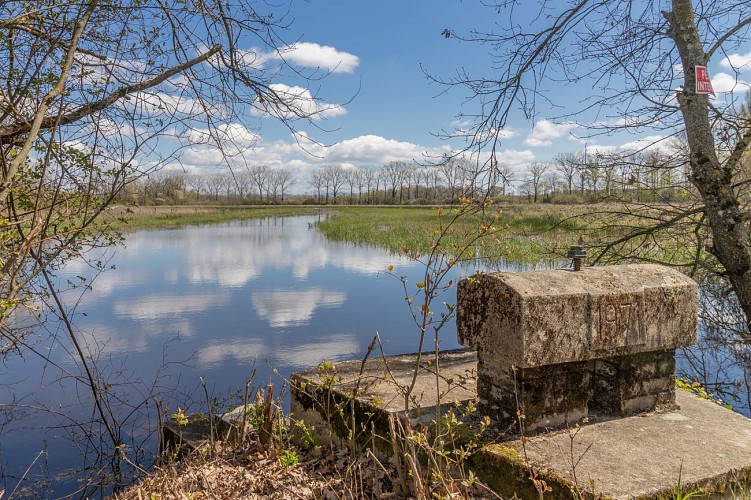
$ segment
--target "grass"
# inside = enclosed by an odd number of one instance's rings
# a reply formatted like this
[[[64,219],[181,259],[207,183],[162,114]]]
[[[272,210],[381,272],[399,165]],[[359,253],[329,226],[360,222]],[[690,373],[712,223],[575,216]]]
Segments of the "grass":
[[[654,209],[631,209],[631,213],[621,212],[623,208],[618,206],[553,205],[502,205],[486,211],[460,217],[447,233],[440,250],[455,257],[465,243],[478,233],[478,228],[500,209],[500,217],[493,222],[493,231],[473,244],[467,253],[470,257],[509,263],[558,265],[567,259],[566,254],[570,245],[576,244],[582,237],[591,257],[601,248],[625,234],[655,223]],[[336,207],[336,215],[318,223],[318,228],[331,240],[375,245],[397,253],[401,252],[413,255],[425,254],[430,249],[436,229],[447,225],[455,215],[455,208],[445,207],[440,215],[438,208],[382,207]],[[613,249],[614,260],[599,262],[604,263],[645,261],[688,266],[695,258],[696,242],[692,240],[694,233],[688,219],[685,224],[656,234],[652,233],[624,242]]]
[[[566,220],[568,214],[555,207],[543,209],[538,206],[515,206],[503,208],[498,219],[493,222],[494,230],[473,245],[468,253],[474,257],[520,263],[551,263],[563,260],[569,245],[576,243],[582,225],[573,220]],[[337,207],[336,215],[318,223],[318,228],[331,240],[370,244],[385,248],[390,251],[414,254],[423,254],[429,251],[437,229],[449,225],[456,214],[455,209],[446,207],[442,212],[435,208],[379,207]],[[460,216],[448,231],[442,245],[442,250],[449,254],[455,254],[478,231],[482,224],[490,222],[497,209],[492,207],[489,211]]]
[[[189,225],[212,224],[230,221],[257,218],[308,215],[315,213],[315,209],[308,207],[282,206],[262,206],[256,207],[234,206],[158,206],[156,207],[117,207],[109,212],[107,220],[113,230],[123,232],[148,229],[154,229],[177,228]]]

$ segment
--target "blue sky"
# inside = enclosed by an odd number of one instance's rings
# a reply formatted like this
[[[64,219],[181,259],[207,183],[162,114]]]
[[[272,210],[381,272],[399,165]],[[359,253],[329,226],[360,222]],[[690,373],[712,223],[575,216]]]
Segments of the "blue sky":
[[[290,63],[307,70],[317,67],[330,69],[331,73],[323,79],[308,84],[314,95],[326,103],[344,103],[329,108],[315,124],[297,123],[297,130],[317,142],[302,140],[308,152],[302,150],[287,128],[268,116],[259,115],[253,131],[254,147],[245,157],[245,163],[287,168],[297,176],[296,192],[310,191],[308,180],[311,172],[327,164],[350,166],[380,166],[392,160],[420,160],[425,154],[436,155],[462,146],[459,142],[448,143],[435,136],[437,132],[463,126],[457,118],[460,111],[477,112],[477,103],[464,103],[467,95],[458,89],[448,90],[428,80],[425,71],[441,77],[451,77],[459,67],[477,75],[492,76],[492,62],[486,47],[441,36],[445,27],[465,34],[472,28],[491,29],[494,12],[479,1],[427,0],[361,2],[349,0],[292,1],[291,11],[292,25],[282,36],[293,46],[283,53]],[[585,130],[572,123],[553,119],[560,111],[545,108],[543,103],[533,121],[515,117],[509,122],[501,149],[503,161],[516,172],[516,179],[522,179],[530,162],[551,160],[558,152],[581,151],[587,142],[589,150],[649,144],[660,137],[648,134],[582,139]],[[716,57],[709,69],[719,98],[734,85],[736,95],[744,95],[751,72],[742,67],[737,78],[723,58]],[[203,147],[187,152],[181,160],[188,172],[209,170],[216,155]],[[562,104],[574,102],[592,89],[568,88],[555,97]],[[751,60],[751,50],[730,54],[736,66],[746,66]],[[538,8],[537,2],[522,2],[527,11],[519,11],[520,16],[528,15]],[[279,85],[291,86],[303,83],[280,77]]]

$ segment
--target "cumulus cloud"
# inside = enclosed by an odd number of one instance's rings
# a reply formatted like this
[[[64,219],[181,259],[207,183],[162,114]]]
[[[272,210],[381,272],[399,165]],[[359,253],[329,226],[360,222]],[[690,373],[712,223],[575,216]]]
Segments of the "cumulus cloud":
[[[528,149],[521,150],[504,149],[497,154],[498,160],[502,165],[507,166],[515,170],[525,166],[536,159],[534,152]]]
[[[340,51],[333,47],[309,42],[299,42],[295,44],[281,49],[278,56],[289,62],[302,66],[310,68],[320,68],[335,73],[352,73],[359,64],[359,57],[350,53]]]
[[[249,129],[244,125],[240,123],[226,123],[218,126],[212,130],[195,128],[190,130],[188,134],[188,140],[193,144],[205,144],[218,142],[223,144],[228,143],[233,145],[238,148],[248,148],[254,146],[259,139],[259,135],[255,132]]]
[[[731,68],[736,69],[747,68],[751,63],[751,52],[744,54],[731,54],[721,61],[720,65],[726,68]]]
[[[547,147],[552,146],[553,140],[562,137],[579,126],[574,123],[566,123],[558,124],[545,119],[537,121],[532,130],[524,141],[524,145],[532,147]]]
[[[512,138],[516,136],[516,131],[515,131],[511,129],[501,129],[496,132],[493,132],[493,134],[500,138],[507,139],[508,139]]]
[[[516,137],[517,133],[516,131],[510,128],[492,129],[480,132],[470,127],[474,124],[471,123],[467,125],[459,125],[455,126],[455,135],[462,137],[468,137],[477,135],[479,139],[484,140],[496,138],[501,139],[510,139]],[[459,123],[463,124],[466,122],[461,122]]]
[[[298,66],[315,69],[321,69],[334,73],[352,73],[359,64],[359,57],[348,52],[340,51],[333,47],[310,42],[299,42],[292,45],[281,47],[277,51],[267,52],[255,48],[243,51],[240,54],[244,63],[254,68],[263,69],[276,62],[283,61],[293,66]]]
[[[337,142],[321,152],[325,154],[325,162],[347,162],[355,164],[372,163],[378,164],[393,161],[407,161],[418,160],[426,155],[433,156],[438,156],[447,151],[436,148],[430,148],[407,142],[390,139],[375,135],[365,135]]]
[[[721,93],[741,91],[744,92],[750,88],[749,83],[742,80],[737,79],[736,76],[721,72],[716,74],[711,77],[712,88],[717,93]]]
[[[453,152],[449,146],[428,146],[388,138],[377,135],[365,135],[343,140],[327,146],[312,141],[303,134],[299,134],[287,140],[265,141],[251,131],[232,129],[233,133],[250,141],[255,140],[247,149],[236,148],[229,157],[223,158],[222,153],[215,145],[208,143],[195,143],[182,151],[179,168],[190,173],[215,173],[217,168],[224,168],[228,165],[234,169],[255,165],[266,165],[272,168],[283,168],[293,173],[296,180],[293,192],[301,192],[307,189],[311,172],[325,165],[338,165],[346,168],[378,166],[394,161],[410,162],[440,158]],[[510,163],[533,160],[534,154],[529,150],[518,151],[512,150],[505,150],[499,153]],[[229,149],[227,144],[222,144],[225,152]]]
[[[342,105],[324,103],[312,96],[310,90],[299,86],[289,86],[280,82],[269,86],[274,99],[258,99],[254,102],[252,114],[256,116],[272,116],[287,119],[293,119],[297,117],[309,117],[315,120],[339,116],[346,113],[346,109]]]
[[[667,142],[667,137],[662,135],[652,135],[622,144],[618,149],[629,152],[654,151],[656,150],[661,151],[665,151],[669,150]]]

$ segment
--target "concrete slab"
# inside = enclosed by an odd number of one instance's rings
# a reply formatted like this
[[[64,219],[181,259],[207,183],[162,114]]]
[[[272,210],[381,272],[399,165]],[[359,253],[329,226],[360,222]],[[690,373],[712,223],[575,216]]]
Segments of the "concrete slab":
[[[671,498],[679,480],[684,486],[683,491],[703,490],[708,497],[723,496],[733,488],[738,498],[751,498],[751,419],[679,389],[675,399],[681,409],[662,413],[656,412],[586,425],[581,428],[534,436],[523,441],[519,439],[486,448],[485,452],[502,461],[508,461],[510,447],[517,459],[525,457],[534,469],[573,484],[575,479],[579,489],[609,498]]]
[[[319,385],[325,382],[331,375],[334,389],[344,394],[351,394],[358,390],[359,399],[371,403],[388,412],[401,412],[405,410],[404,388],[408,387],[412,382],[414,372],[418,362],[416,353],[385,357],[378,357],[368,360],[364,364],[359,360],[340,362],[332,365],[333,369],[321,367],[295,373],[292,378]],[[439,393],[443,401],[467,401],[476,399],[476,379],[477,357],[475,351],[459,349],[443,351],[439,358],[439,369],[440,377],[436,380],[436,361],[434,353],[424,353],[421,357],[417,376],[410,403],[410,410],[434,408],[437,403]]]
[[[521,439],[517,436],[499,435],[476,455],[472,465],[478,475],[500,493],[511,496],[515,493],[521,498],[538,497],[530,476],[530,471],[554,490],[545,494],[545,498],[572,498],[577,490],[607,498],[672,498],[680,478],[684,492],[699,488],[710,498],[733,491],[738,499],[751,497],[751,420],[711,402],[680,390],[675,395],[679,409],[585,424],[580,430],[562,431]],[[360,361],[333,364],[329,370],[310,370],[293,375],[293,384],[306,384],[305,390],[292,387],[292,412],[324,430],[329,423],[328,431],[346,441],[352,437],[341,433],[347,428],[333,421],[331,414],[325,415],[325,407],[311,402],[311,394],[339,401],[349,400],[357,387],[356,405],[358,413],[382,422],[362,426],[362,430],[388,433],[388,426],[381,425],[388,414],[404,416],[404,397],[398,386],[411,382],[411,374],[416,362],[416,355],[404,355],[369,361],[363,365]],[[446,400],[466,401],[475,399],[476,358],[474,351],[447,351],[441,358],[441,377],[437,382],[430,355],[425,356],[415,384],[415,398],[410,407],[412,419],[428,420],[435,415],[436,389],[447,394]],[[415,414],[415,404],[423,410]],[[381,441],[388,445],[388,436]]]

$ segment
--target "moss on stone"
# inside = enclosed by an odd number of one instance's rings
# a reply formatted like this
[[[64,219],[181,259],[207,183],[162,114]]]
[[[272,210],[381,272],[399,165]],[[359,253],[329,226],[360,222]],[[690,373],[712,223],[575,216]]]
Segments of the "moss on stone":
[[[498,444],[491,444],[485,446],[472,455],[469,462],[469,468],[474,471],[476,475],[493,489],[505,496],[511,497],[515,495],[519,498],[536,498],[540,494],[531,477],[533,473],[538,485],[545,485],[551,489],[544,494],[544,499],[559,500],[578,498],[575,485],[570,481],[546,470],[538,469],[528,463],[518,449],[510,445]]]

